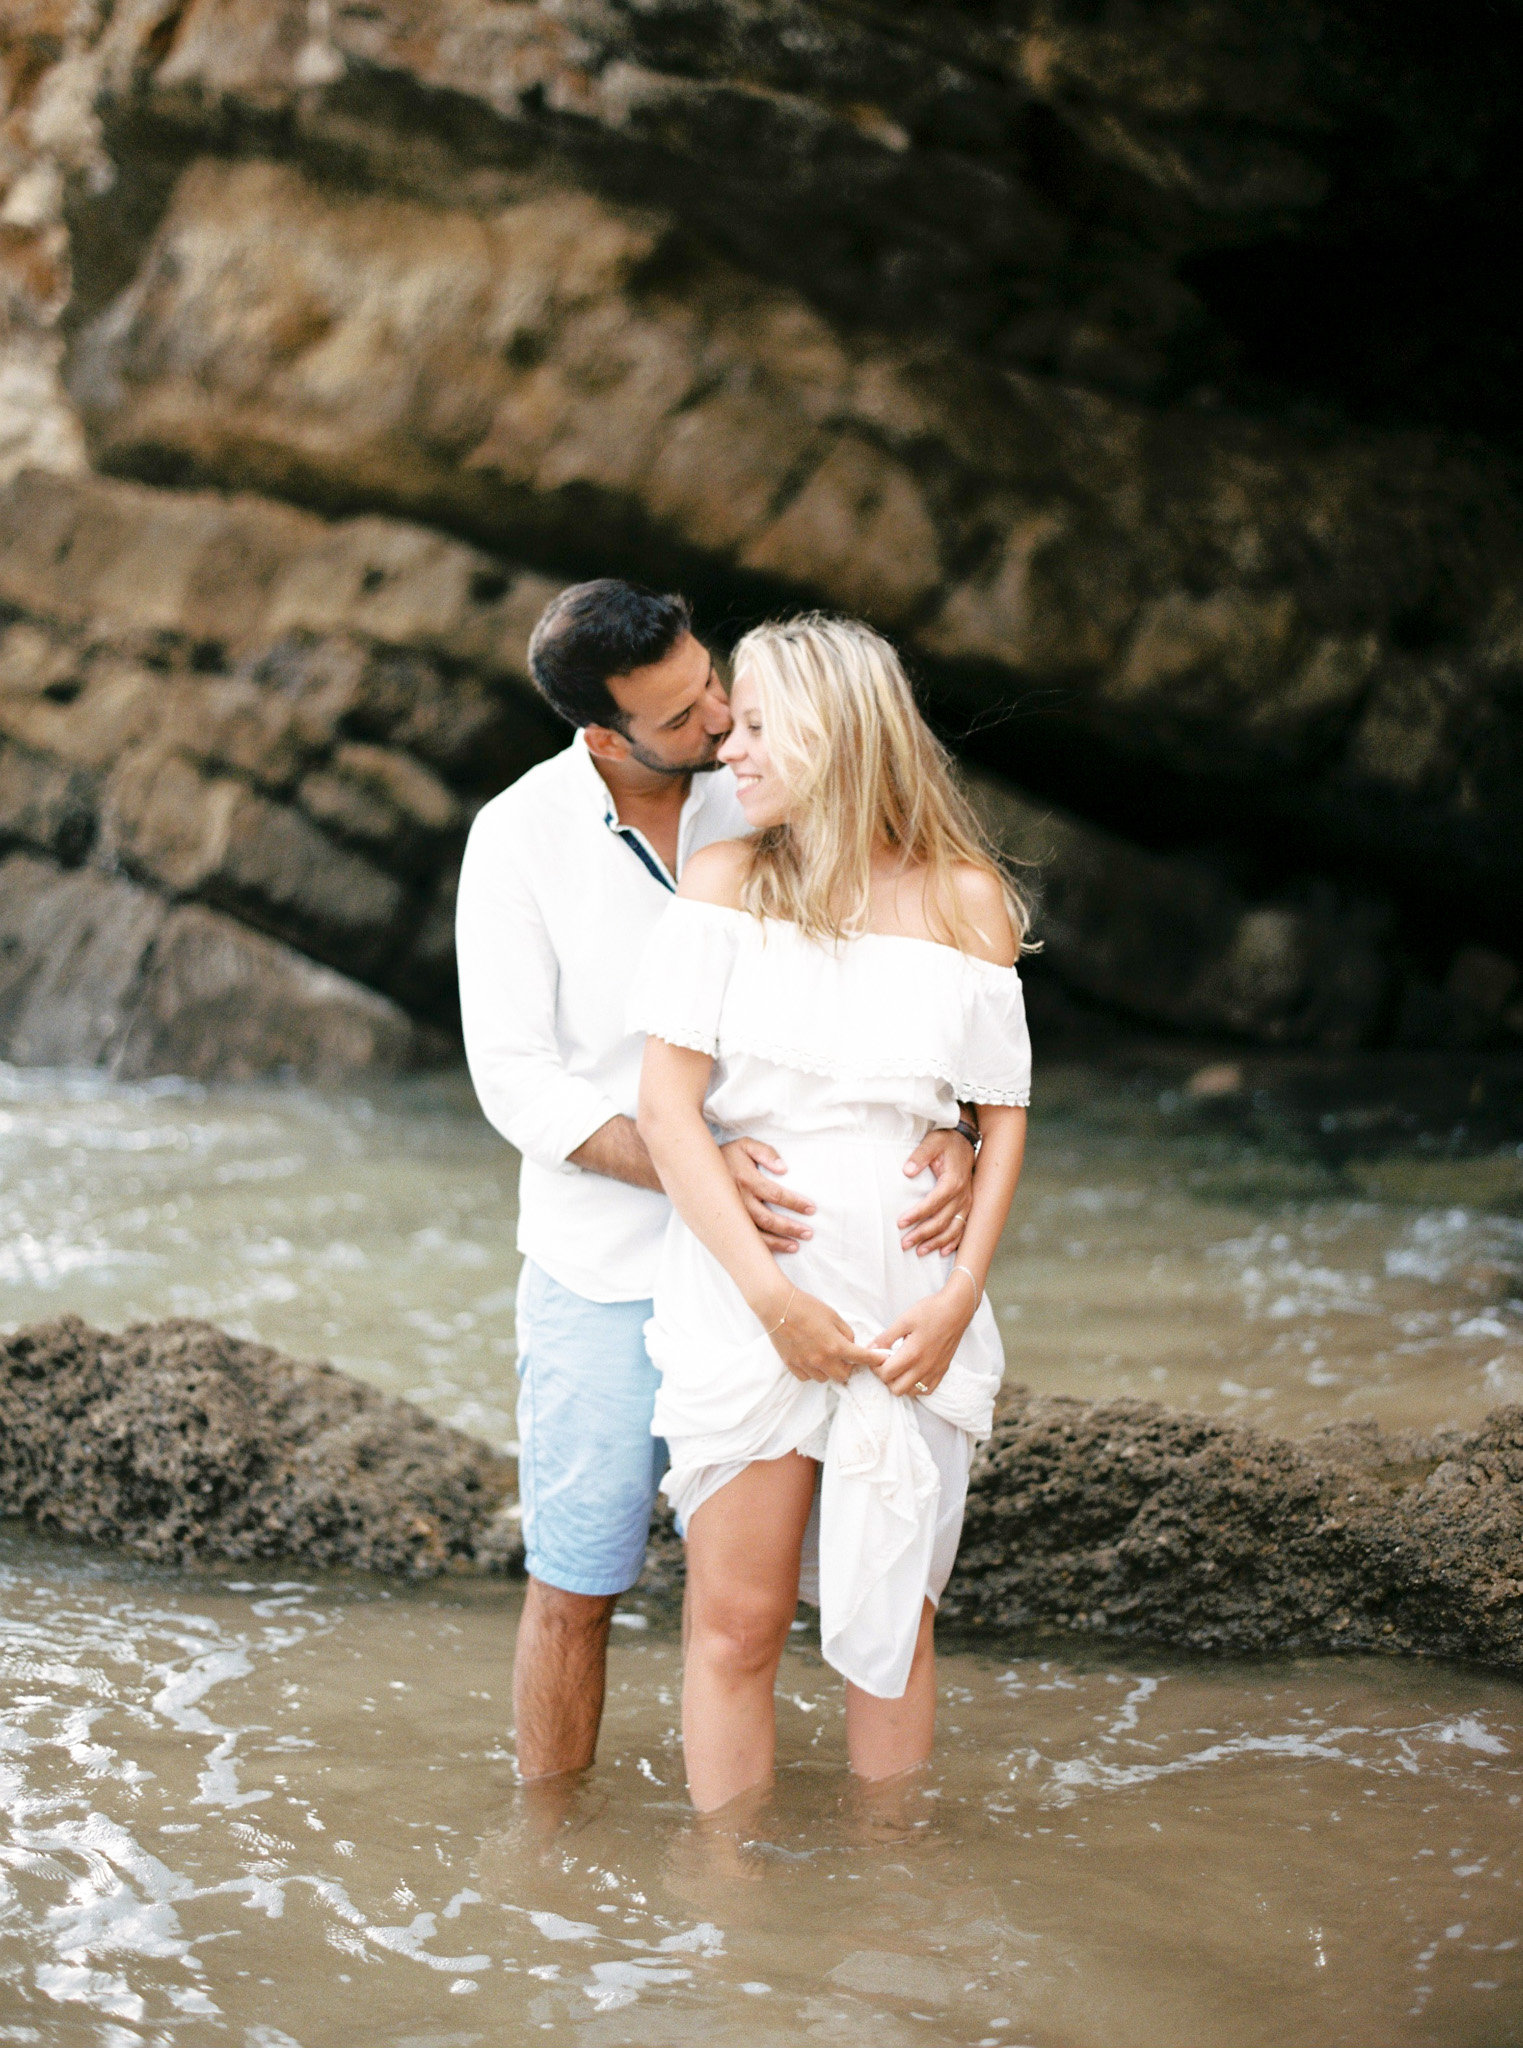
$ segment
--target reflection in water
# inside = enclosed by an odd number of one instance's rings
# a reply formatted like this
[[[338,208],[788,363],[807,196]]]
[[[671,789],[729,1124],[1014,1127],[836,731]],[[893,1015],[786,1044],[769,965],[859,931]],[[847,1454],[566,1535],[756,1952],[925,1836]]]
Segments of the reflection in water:
[[[528,1799],[515,1785],[506,1723],[515,1590],[458,1580],[422,1589],[270,1571],[178,1576],[11,1533],[0,1538],[0,2041],[106,2048],[233,2042],[239,2048],[493,2048],[528,2040],[763,2048],[786,2042],[1128,2048],[1501,2043],[1523,2039],[1523,1696],[1511,1682],[1451,1667],[1335,1659],[1230,1664],[1056,1642],[945,1660],[941,1743],[933,1770],[866,1796],[844,1776],[840,1684],[801,1643],[783,1668],[779,1783],[756,1808],[695,1825],[681,1790],[677,1643],[669,1615],[635,1604],[616,1631],[602,1764],[563,1800]],[[1077,1069],[1048,1071],[1028,1173],[995,1282],[1014,1377],[1044,1391],[1145,1394],[1296,1429],[1372,1412],[1390,1425],[1467,1422],[1523,1389],[1523,1181],[1515,1149],[1457,1158],[1429,1143],[1330,1164],[1323,1150],[1193,1115],[1177,1092]],[[182,1312],[340,1363],[501,1444],[512,1438],[512,1163],[455,1079],[338,1098],[279,1088],[212,1090],[0,1072],[0,1323],[76,1310],[102,1323]]]
[[[846,1781],[839,1682],[804,1648],[784,1661],[779,1783],[752,1811],[695,1824],[681,1792],[675,1632],[665,1620],[616,1632],[603,1765],[553,1811],[517,1791],[503,1737],[516,1589],[467,1583],[418,1590],[336,1580],[180,1577],[14,1536],[0,1539],[1,1794],[10,1828],[0,1855],[0,2026],[0,2040],[127,2044],[228,2040],[264,2048],[350,2048],[360,2040],[462,2048],[547,2036],[580,2044],[1035,2043],[1076,2048],[1216,2048],[1216,2043],[1499,2044],[1523,2032],[1523,1701],[1506,1682],[1436,1667],[1322,1660],[1228,1665],[1086,1647],[946,1658],[942,1741],[933,1769],[865,1796]]]

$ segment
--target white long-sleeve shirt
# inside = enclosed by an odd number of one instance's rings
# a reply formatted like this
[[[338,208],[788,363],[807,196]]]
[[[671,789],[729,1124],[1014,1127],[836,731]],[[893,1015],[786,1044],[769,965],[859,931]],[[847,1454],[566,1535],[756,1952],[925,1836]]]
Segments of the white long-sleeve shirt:
[[[590,1300],[608,1302],[649,1298],[669,1207],[664,1196],[570,1165],[568,1157],[613,1116],[634,1117],[644,1037],[626,1026],[627,996],[647,939],[672,896],[673,880],[644,836],[619,822],[612,798],[578,732],[567,750],[531,770],[482,809],[470,832],[459,885],[456,934],[465,1048],[474,1085],[486,1118],[522,1153],[518,1248],[562,1285]],[[702,845],[748,833],[729,770],[694,775],[679,825],[678,868]]]

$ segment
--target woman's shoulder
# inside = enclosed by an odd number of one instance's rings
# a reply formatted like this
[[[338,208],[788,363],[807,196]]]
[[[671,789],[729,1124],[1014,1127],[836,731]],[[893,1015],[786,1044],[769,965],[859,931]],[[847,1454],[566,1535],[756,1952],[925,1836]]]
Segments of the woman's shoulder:
[[[964,950],[972,956],[1002,967],[1014,967],[1019,950],[1002,881],[994,871],[971,862],[958,863],[951,876],[959,910],[968,938]]]
[[[677,894],[682,899],[737,910],[741,908],[741,893],[750,865],[751,852],[749,842],[744,840],[726,840],[713,843],[694,852],[683,865]]]

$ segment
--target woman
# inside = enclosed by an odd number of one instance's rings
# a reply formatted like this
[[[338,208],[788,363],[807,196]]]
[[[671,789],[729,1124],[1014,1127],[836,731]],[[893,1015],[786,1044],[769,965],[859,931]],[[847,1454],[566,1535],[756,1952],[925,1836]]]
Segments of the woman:
[[[1004,1359],[984,1287],[1021,1167],[1030,1061],[1016,961],[1025,915],[952,781],[891,646],[862,624],[811,617],[753,630],[735,650],[732,734],[722,751],[755,837],[711,846],[692,858],[638,975],[631,1022],[648,1033],[638,1123],[673,1205],[647,1336],[662,1382],[653,1426],[671,1449],[666,1488],[686,1533],[689,1606],[682,1720],[689,1789],[699,1810],[714,1810],[769,1778],[774,1760],[774,1678],[799,1595],[801,1559],[819,1481],[818,1560],[823,1654],[846,1677],[849,1762],[864,1779],[891,1777],[930,1756],[934,1724],[933,1612],[956,1556],[972,1445],[988,1432]],[[933,1125],[955,1125],[960,1101],[979,1103],[982,1141],[959,1252],[922,1259],[899,1243],[903,1153]],[[813,1231],[783,1269],[746,1215],[711,1132],[767,1139],[817,1200]]]

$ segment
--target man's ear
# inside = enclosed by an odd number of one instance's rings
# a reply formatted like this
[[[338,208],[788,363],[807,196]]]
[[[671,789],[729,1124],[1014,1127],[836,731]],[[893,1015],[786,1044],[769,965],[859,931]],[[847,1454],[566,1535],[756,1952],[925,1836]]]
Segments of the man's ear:
[[[629,747],[626,737],[613,728],[595,724],[590,724],[583,728],[584,738],[588,751],[595,757],[606,761],[623,763],[629,756]]]

